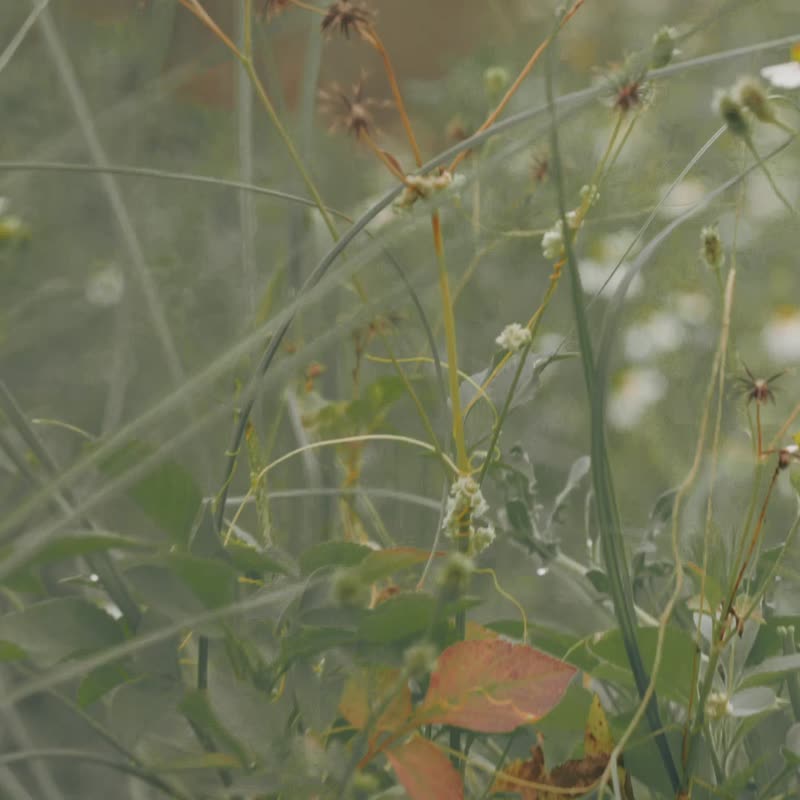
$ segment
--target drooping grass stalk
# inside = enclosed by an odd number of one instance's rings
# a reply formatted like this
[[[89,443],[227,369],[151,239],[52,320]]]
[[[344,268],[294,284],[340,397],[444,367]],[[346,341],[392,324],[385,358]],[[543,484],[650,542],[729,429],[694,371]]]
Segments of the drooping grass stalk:
[[[42,12],[49,5],[50,0],[39,0],[10,41],[0,55],[0,73],[7,66]]]
[[[564,245],[570,279],[570,288],[578,335],[585,383],[591,409],[591,467],[604,559],[608,573],[612,596],[627,655],[639,693],[665,769],[673,786],[677,790],[680,780],[665,736],[654,691],[645,699],[650,684],[637,641],[632,586],[626,563],[621,528],[605,438],[603,387],[597,388],[597,383],[606,381],[606,373],[597,374],[587,320],[582,298],[582,288],[566,213],[563,168],[559,148],[558,123],[555,109],[553,85],[553,51],[551,47],[546,60],[546,88],[551,121],[551,152],[559,213],[564,233]]]
[[[87,554],[84,558],[91,571],[95,573],[109,597],[122,612],[132,631],[136,630],[141,618],[141,613],[113,559],[106,553]],[[11,426],[16,430],[46,474],[51,478],[60,474],[60,466],[39,437],[18,405],[5,383],[0,379],[0,408]],[[56,506],[70,513],[77,507],[77,501],[70,491],[66,488],[51,498]],[[81,522],[91,530],[98,530],[91,519],[85,518]],[[29,477],[39,486],[39,481],[33,470],[29,470]]]
[[[120,230],[123,243],[127,251],[134,278],[141,288],[154,330],[159,340],[172,381],[179,387],[186,378],[181,360],[154,282],[147,265],[142,246],[125,202],[117,184],[109,173],[100,171],[100,181]],[[108,157],[96,131],[89,107],[68,54],[63,44],[49,10],[43,7],[38,20],[49,52],[77,120],[90,154],[96,165],[102,168],[108,165]],[[31,0],[32,6],[37,7],[36,0]]]

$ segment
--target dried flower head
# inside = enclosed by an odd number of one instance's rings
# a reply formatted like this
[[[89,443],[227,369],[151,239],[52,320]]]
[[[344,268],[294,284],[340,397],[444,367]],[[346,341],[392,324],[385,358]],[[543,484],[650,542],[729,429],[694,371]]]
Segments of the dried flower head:
[[[352,0],[338,0],[329,6],[322,22],[322,31],[327,34],[331,34],[337,29],[348,39],[351,29],[361,36],[368,36],[370,28],[372,24],[373,16],[369,9],[365,6]]]
[[[773,382],[783,375],[784,371],[779,372],[766,379],[762,378],[756,378],[747,366],[743,364],[746,376],[740,376],[735,379],[739,386],[739,391],[748,398],[748,404],[753,401],[760,405],[765,405],[768,401],[775,402],[774,393],[772,387]]]
[[[615,110],[625,113],[644,106],[650,98],[651,93],[650,86],[645,79],[646,71],[642,66],[630,61],[605,76],[605,81],[610,97],[612,106]]]
[[[349,93],[342,88],[338,83],[333,83],[326,89],[321,89],[318,93],[320,104],[320,110],[330,118],[331,122],[329,130],[333,133],[341,128],[359,138],[364,134],[368,134],[374,126],[373,110],[390,107],[391,103],[366,97],[364,92],[365,74],[361,78],[352,86]]]
[[[274,17],[286,10],[291,4],[291,0],[266,0],[264,1],[258,14],[259,19],[265,19],[269,21]]]

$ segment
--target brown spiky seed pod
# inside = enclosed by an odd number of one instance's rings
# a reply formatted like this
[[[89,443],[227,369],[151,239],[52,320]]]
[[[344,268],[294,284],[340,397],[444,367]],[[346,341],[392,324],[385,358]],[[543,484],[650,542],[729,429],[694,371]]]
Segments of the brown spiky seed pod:
[[[350,0],[338,0],[329,6],[321,24],[322,31],[327,34],[331,34],[337,30],[348,39],[351,30],[363,37],[368,36],[373,20],[372,12],[364,5]]]
[[[329,117],[330,121],[329,131],[333,132],[342,129],[358,138],[365,134],[369,134],[374,126],[373,110],[389,107],[390,103],[366,97],[364,91],[365,76],[364,75],[352,86],[349,93],[342,88],[340,84],[336,83],[331,84],[327,89],[321,89],[318,93],[320,104],[320,110]]]

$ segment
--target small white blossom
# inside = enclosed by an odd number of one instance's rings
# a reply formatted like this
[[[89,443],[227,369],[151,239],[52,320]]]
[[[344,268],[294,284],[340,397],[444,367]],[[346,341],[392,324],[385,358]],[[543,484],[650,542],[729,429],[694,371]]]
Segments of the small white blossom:
[[[596,185],[592,184],[582,186],[579,193],[582,203],[590,207],[597,203],[600,197],[598,189]]]
[[[563,254],[564,250],[563,225],[561,219],[558,219],[552,227],[545,232],[542,239],[542,249],[544,257],[549,260],[560,258]]]
[[[471,537],[471,551],[477,554],[484,551],[494,542],[495,536],[495,530],[493,524],[487,524],[475,530]]]
[[[495,340],[496,344],[503,349],[513,353],[517,352],[529,344],[531,340],[531,333],[529,329],[515,322],[506,326],[501,333]]]
[[[733,710],[733,706],[727,694],[723,692],[713,691],[707,697],[705,710],[708,717],[713,720],[718,720],[730,715]]]
[[[579,228],[582,221],[581,217],[581,213],[580,209],[575,209],[567,212],[565,216],[566,216],[567,224],[569,228],[575,230]]]
[[[469,554],[480,552],[491,544],[494,538],[494,526],[483,519],[489,511],[489,507],[476,481],[471,476],[464,476],[457,479],[451,487],[441,528],[449,538],[467,537],[469,541]],[[476,524],[480,522],[481,526],[476,529]]]

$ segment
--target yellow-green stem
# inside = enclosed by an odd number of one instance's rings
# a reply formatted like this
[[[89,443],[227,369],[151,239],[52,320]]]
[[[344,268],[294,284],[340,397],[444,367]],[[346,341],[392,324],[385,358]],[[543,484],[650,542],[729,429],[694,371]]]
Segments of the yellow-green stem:
[[[457,343],[454,312],[453,312],[448,273],[441,228],[439,213],[435,211],[431,218],[434,243],[439,271],[439,282],[447,350],[449,382],[452,410],[452,428],[456,452],[456,461],[459,471],[466,475],[469,471],[469,461],[467,453],[463,419],[460,400],[457,355]]]

